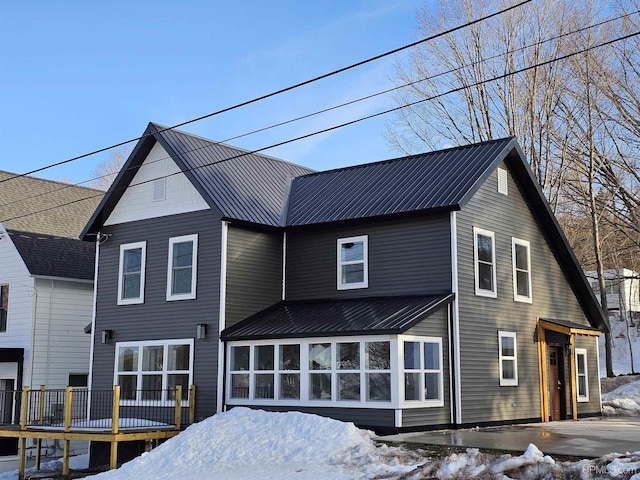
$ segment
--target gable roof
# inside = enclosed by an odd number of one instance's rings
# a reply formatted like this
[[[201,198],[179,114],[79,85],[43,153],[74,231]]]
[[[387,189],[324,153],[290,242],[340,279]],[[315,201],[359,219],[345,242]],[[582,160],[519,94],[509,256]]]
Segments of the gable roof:
[[[313,337],[343,335],[347,336],[364,335],[401,334],[452,301],[455,296],[451,293],[441,295],[419,296],[380,297],[320,301],[312,302],[280,302],[224,330],[221,335],[221,340],[249,340],[273,338]]]
[[[20,176],[16,174],[0,170],[0,222],[8,229],[33,232],[70,238],[78,238],[84,227],[102,198],[104,191],[28,176]]]
[[[301,226],[402,214],[457,210],[468,201],[494,169],[516,145],[515,138],[505,138],[471,145],[373,163],[305,175],[294,180],[291,190],[286,226]]]
[[[94,276],[95,260],[95,245],[81,240],[42,234],[8,230],[7,232],[27,267],[31,275],[36,276],[50,277],[92,281]]]
[[[281,225],[292,178],[309,173],[313,170],[272,157],[248,151],[176,130],[168,130],[161,125],[150,123],[106,195],[82,233],[82,239],[96,233],[112,211],[155,143],[159,142],[211,207],[216,208],[224,219],[235,220],[274,227]]]

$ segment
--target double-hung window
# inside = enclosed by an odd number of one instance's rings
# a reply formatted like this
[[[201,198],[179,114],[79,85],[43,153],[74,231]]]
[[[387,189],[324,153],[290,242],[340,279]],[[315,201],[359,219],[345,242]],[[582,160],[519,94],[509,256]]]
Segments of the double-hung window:
[[[145,274],[146,254],[146,241],[127,244],[120,245],[119,275],[118,280],[118,305],[144,303],[144,297]]]
[[[576,348],[575,351],[576,376],[577,388],[577,402],[588,402],[589,400],[588,382],[587,363],[587,353],[586,349]]]
[[[7,331],[8,307],[9,285],[0,285],[0,333],[3,333]]]
[[[531,280],[530,244],[530,242],[512,237],[512,253],[513,275],[514,301],[532,303]]]
[[[182,401],[187,400],[189,387],[192,382],[193,348],[193,339],[179,340],[132,342],[121,342],[116,345],[115,383],[121,387],[121,400],[137,402],[156,401],[175,401],[175,389],[178,385],[182,387]]]
[[[337,286],[338,290],[364,288],[368,288],[368,235],[338,239],[337,266]]]
[[[168,265],[167,276],[167,294],[166,298],[168,301],[175,300],[193,299],[196,298],[197,258],[197,250],[198,236],[196,234],[185,236],[170,238],[169,243]]]
[[[499,349],[499,359],[500,381],[500,386],[518,386],[517,360],[516,332],[498,331]]]
[[[474,252],[475,274],[475,294],[480,296],[497,297],[496,278],[495,239],[494,232],[489,231],[474,227]]]

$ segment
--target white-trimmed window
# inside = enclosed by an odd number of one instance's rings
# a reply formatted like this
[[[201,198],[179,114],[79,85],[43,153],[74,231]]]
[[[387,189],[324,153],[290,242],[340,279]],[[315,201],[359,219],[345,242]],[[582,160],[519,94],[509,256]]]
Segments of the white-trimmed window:
[[[516,332],[498,331],[499,349],[500,386],[518,386],[517,357]]]
[[[426,402],[433,406],[441,406],[445,403],[443,399],[442,344],[441,338],[432,338],[428,337],[420,339],[407,339],[403,341],[404,373],[404,400],[408,402]]]
[[[514,299],[515,301],[531,303],[532,299],[531,272],[530,251],[530,242],[516,238],[512,238],[512,255],[513,277]]]
[[[197,258],[198,242],[198,234],[169,238],[168,268],[167,273],[167,293],[166,297],[167,301],[177,300],[196,299]]]
[[[145,273],[146,255],[146,241],[120,245],[119,275],[118,280],[118,304],[120,305],[144,303],[144,297]]]
[[[120,342],[116,344],[115,373],[114,383],[121,386],[121,402],[133,404],[145,404],[145,402],[175,402],[175,389],[178,385],[182,386],[182,401],[187,401],[189,388],[192,382],[193,364],[193,339],[187,339],[176,340],[132,342]]]
[[[337,252],[337,286],[338,290],[368,288],[368,235],[338,239]]]
[[[475,294],[480,296],[497,297],[496,278],[495,236],[493,232],[474,227],[474,253],[475,275]]]
[[[8,309],[9,285],[0,285],[0,333],[4,333],[7,331]]]
[[[579,348],[575,348],[576,379],[577,391],[577,402],[588,402],[589,400],[588,380],[587,359],[587,353],[586,349]]]

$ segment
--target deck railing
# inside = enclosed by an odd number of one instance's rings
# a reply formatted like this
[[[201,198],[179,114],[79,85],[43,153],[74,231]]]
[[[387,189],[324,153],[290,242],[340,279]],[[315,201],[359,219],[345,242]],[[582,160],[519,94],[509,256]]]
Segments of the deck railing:
[[[116,433],[121,429],[174,428],[179,430],[194,422],[195,402],[195,386],[193,385],[183,392],[181,385],[170,389],[129,391],[123,397],[120,386],[115,386],[110,390],[90,390],[86,388],[70,387],[63,389],[47,389],[43,386],[33,390],[27,387],[20,391],[0,391],[0,426],[19,425],[21,429],[38,428],[54,428],[66,431],[77,430],[106,430]]]

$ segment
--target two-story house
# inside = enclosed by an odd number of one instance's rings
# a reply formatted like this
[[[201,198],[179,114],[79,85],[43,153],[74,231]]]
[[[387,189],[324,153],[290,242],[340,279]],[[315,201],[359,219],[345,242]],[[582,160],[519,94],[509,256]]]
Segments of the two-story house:
[[[15,423],[19,416],[18,408],[20,391],[25,387],[38,388],[43,384],[52,389],[63,389],[68,386],[86,386],[88,381],[91,337],[85,333],[85,327],[91,324],[93,308],[93,280],[95,265],[95,247],[77,238],[101,199],[104,192],[96,190],[28,176],[20,176],[7,172],[0,172],[0,274],[0,420],[2,424]],[[0,440],[0,471],[16,469],[18,462],[18,439],[4,438]],[[52,441],[43,446],[42,454],[47,455],[61,454]],[[84,447],[74,444],[74,448],[86,449],[86,441]],[[56,412],[44,412],[48,415]]]
[[[380,430],[390,430],[560,419],[601,414],[597,338],[608,323],[514,138],[317,173],[290,163],[150,124],[84,231],[83,238],[97,243],[98,263],[91,387],[105,390],[118,383],[126,405],[145,405],[145,391],[196,384],[196,418],[202,418],[238,405],[274,410],[297,410],[329,416]]]

